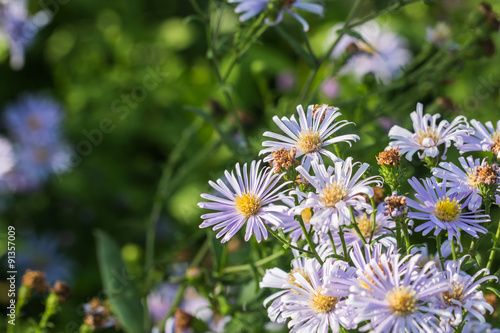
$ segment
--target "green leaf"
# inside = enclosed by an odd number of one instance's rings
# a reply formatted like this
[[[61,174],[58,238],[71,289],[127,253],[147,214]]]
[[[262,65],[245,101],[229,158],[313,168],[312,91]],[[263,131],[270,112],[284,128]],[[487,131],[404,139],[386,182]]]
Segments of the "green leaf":
[[[210,249],[214,258],[213,263],[214,267],[213,268],[214,272],[219,272],[221,267],[221,263],[223,254],[223,246],[220,241],[216,238],[214,233],[210,231],[207,231],[207,238],[209,241]]]
[[[500,248],[492,248],[491,251],[500,252]]]
[[[128,272],[122,259],[120,249],[117,243],[107,234],[100,230],[95,230],[94,234],[97,246],[97,257],[103,286],[112,308],[124,330],[130,333],[140,332],[144,330],[143,323],[144,325],[143,307],[132,277]]]
[[[476,260],[474,259],[469,259],[469,260],[465,262],[465,263],[462,267],[462,271],[466,271],[472,267],[476,264]]]
[[[307,52],[301,44],[294,38],[283,29],[280,25],[276,25],[275,27],[278,32],[290,45],[299,56],[301,56],[310,68],[315,68],[316,66],[316,60],[314,56]]]
[[[474,257],[475,258],[478,265],[479,266],[481,266],[482,261],[482,257],[480,253],[477,251],[471,250],[470,252]]]
[[[500,291],[498,289],[488,286],[484,288],[486,289],[493,292],[496,296],[500,298]]]

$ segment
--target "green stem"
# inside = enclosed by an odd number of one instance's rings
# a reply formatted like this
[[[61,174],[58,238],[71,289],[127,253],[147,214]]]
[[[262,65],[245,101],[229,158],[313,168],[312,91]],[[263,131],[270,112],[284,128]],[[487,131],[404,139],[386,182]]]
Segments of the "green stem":
[[[189,1],[197,13],[201,16],[206,20],[206,15],[204,11],[203,11],[195,0],[189,0]]]
[[[324,55],[324,56],[319,59],[316,68],[310,71],[305,83],[303,87],[295,104],[300,104],[306,98],[317,75],[322,65],[330,56],[332,52],[338,44],[345,33],[345,30],[348,26],[350,22],[359,9],[363,1],[364,0],[356,0],[355,4],[354,4],[349,13],[345,22],[342,30],[338,34],[337,38]]]
[[[281,242],[288,247],[295,249],[301,252],[306,253],[313,255],[315,254],[311,251],[305,250],[292,244],[286,240],[281,237],[266,224],[265,226],[268,231],[277,239]]]
[[[436,243],[437,249],[439,256],[440,261],[443,269],[444,269],[445,265],[444,266],[445,259],[442,254],[441,251],[441,236],[440,234],[436,236]]]
[[[46,303],[45,310],[39,323],[40,330],[46,328],[49,320],[51,316],[52,316],[57,312],[58,302],[58,297],[56,294],[51,292],[47,298]]]
[[[224,268],[223,272],[224,274],[237,273],[245,271],[251,271],[253,266],[254,267],[259,267],[264,265],[275,260],[276,259],[286,254],[285,250],[281,250],[281,251],[274,253],[271,255],[257,261],[252,265],[248,264],[244,265],[235,266]]]
[[[399,1],[394,8],[391,6],[377,12],[375,12],[364,17],[346,26],[346,28],[350,29],[354,27],[358,26],[373,19],[392,11],[400,8],[409,4],[417,2],[419,2],[422,0],[409,0],[407,1]]]
[[[455,246],[453,238],[450,245],[451,246],[452,254],[452,258],[455,262],[457,259],[456,251]]]
[[[370,197],[370,201],[372,206],[373,211],[372,214],[372,227],[369,242],[371,245],[377,224],[376,221],[376,216],[378,211],[376,208],[375,202],[373,197]]]
[[[333,241],[333,236],[331,230],[329,230],[328,233],[330,241],[331,242],[334,254],[337,255],[337,252],[334,240]]]
[[[406,249],[406,254],[408,255],[410,254],[410,250],[411,244],[408,229],[408,224],[404,222],[403,221],[402,226],[403,236],[405,241]]]
[[[173,301],[167,314],[162,320],[158,326],[157,326],[160,332],[164,332],[165,325],[167,320],[172,316],[177,308],[181,302],[185,291],[187,287],[187,284],[183,284],[178,289]]]
[[[490,249],[490,254],[488,262],[486,268],[489,270],[491,270],[492,265],[494,261],[496,252],[496,249],[498,245],[498,242],[500,238],[500,223],[499,221],[497,228],[495,236],[493,240],[493,246],[491,250]]]
[[[316,247],[309,234],[301,217],[298,217],[299,222],[302,230],[305,236],[307,242],[313,254],[317,260],[320,264],[321,265],[323,265],[323,261],[319,255],[316,250]]]
[[[348,261],[348,257],[347,248],[344,236],[343,228],[342,224],[339,228],[339,235],[341,240],[343,252],[343,255],[346,262]]]
[[[361,240],[363,244],[364,245],[368,244],[367,243],[358,226],[358,224],[355,218],[354,211],[352,206],[349,207],[349,208],[351,216],[351,220],[355,230],[358,236]]]

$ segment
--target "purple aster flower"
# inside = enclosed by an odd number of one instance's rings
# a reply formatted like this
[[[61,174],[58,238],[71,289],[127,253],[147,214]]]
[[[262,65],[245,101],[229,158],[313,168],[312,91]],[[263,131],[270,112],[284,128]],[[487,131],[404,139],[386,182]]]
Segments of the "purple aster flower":
[[[373,258],[377,259],[384,253],[388,255],[397,254],[397,248],[392,244],[386,248],[380,243],[376,243],[371,246],[367,244],[363,246],[358,243],[353,243],[352,250],[349,254],[354,266],[358,270],[364,270]]]
[[[298,189],[294,192],[303,197],[308,197],[301,204],[290,210],[291,213],[300,212],[307,208],[313,209],[314,213],[309,222],[314,226],[315,230],[326,233],[330,230],[334,231],[338,231],[341,225],[349,225],[351,222],[350,206],[357,211],[363,211],[371,212],[372,208],[367,202],[363,194],[373,196],[373,190],[370,185],[375,184],[381,187],[382,183],[378,177],[368,177],[361,180],[361,178],[369,166],[368,164],[352,163],[352,157],[348,157],[345,161],[335,162],[335,166],[326,168],[324,165],[312,160],[313,177],[303,166],[296,167],[298,172],[315,188],[316,192],[303,193]],[[359,167],[354,175],[353,175],[355,165],[359,165]]]
[[[407,332],[411,333],[434,332],[439,329],[438,324],[429,319],[435,315],[450,317],[449,313],[428,305],[429,300],[448,289],[447,283],[436,278],[438,273],[433,263],[429,263],[422,268],[417,265],[419,255],[401,258],[399,254],[390,255],[382,254],[377,258],[373,258],[363,270],[357,269],[358,285],[351,286],[347,304],[356,307],[357,316],[355,320],[358,323],[369,321],[366,325],[361,327],[359,331],[368,331],[376,333],[385,332]],[[405,270],[400,269],[404,264]]]
[[[448,194],[456,193],[459,191],[464,191],[469,197],[468,202],[468,210],[475,211],[481,207],[482,199],[476,178],[476,173],[477,167],[481,167],[485,165],[485,161],[481,161],[479,158],[475,160],[471,155],[466,158],[460,156],[459,161],[462,168],[461,168],[450,162],[441,162],[440,164],[441,168],[434,168],[432,171],[433,175],[441,179],[446,178],[449,182],[449,187]],[[496,198],[497,203],[500,199],[500,197],[497,193]],[[497,178],[497,182],[500,183],[500,174]]]
[[[454,140],[457,146],[461,144],[464,139],[471,131],[465,127],[467,123],[465,116],[458,116],[450,123],[444,119],[438,125],[436,120],[440,118],[440,114],[436,114],[432,116],[428,114],[423,115],[423,105],[418,102],[416,110],[410,114],[413,123],[414,133],[411,132],[399,126],[393,126],[389,132],[389,137],[394,140],[390,142],[390,146],[395,147],[399,147],[401,154],[406,154],[406,157],[410,162],[415,152],[420,151],[424,152],[418,154],[419,158],[429,157],[433,158],[440,155],[439,146],[444,144],[444,149],[441,158],[445,159],[447,150]]]
[[[491,152],[499,158],[500,158],[500,121],[497,122],[496,129],[493,125],[491,121],[486,122],[485,126],[477,120],[471,120],[470,124],[474,127],[475,131],[471,136],[464,137],[463,143],[456,145],[460,149],[460,153],[479,151],[487,151]]]
[[[203,222],[199,228],[213,226],[214,231],[223,228],[217,235],[217,239],[223,236],[222,243],[226,242],[234,236],[242,227],[246,223],[245,241],[249,240],[253,233],[258,242],[269,237],[265,226],[266,222],[278,227],[283,224],[275,214],[288,212],[288,207],[281,205],[269,205],[274,202],[281,201],[280,196],[288,190],[282,188],[290,182],[278,184],[283,175],[275,174],[268,166],[259,171],[260,162],[252,161],[249,172],[245,163],[241,171],[239,164],[236,164],[236,175],[225,170],[225,176],[230,188],[219,178],[216,183],[210,181],[209,183],[222,197],[209,194],[201,194],[203,198],[212,202],[199,202],[198,207],[217,211],[202,215]]]
[[[383,212],[377,212],[375,224],[375,228],[373,228],[373,219],[372,214],[360,213],[355,218],[361,233],[366,242],[369,243],[370,239],[375,240],[386,248],[396,244],[396,240],[393,236],[396,225],[390,216],[386,216]],[[344,235],[345,242],[348,248],[357,243],[361,246],[363,243],[360,237],[354,228],[348,229]],[[340,237],[338,233],[334,233],[333,238],[338,252],[342,252],[342,245]]]
[[[20,142],[40,145],[57,141],[60,136],[63,114],[61,106],[51,99],[36,95],[24,95],[14,104],[12,104],[7,107],[4,115],[6,124],[9,130],[15,138],[17,138]]]
[[[493,328],[491,324],[475,320],[470,320],[468,321],[467,321],[463,328],[462,333],[500,333],[500,328]]]
[[[460,240],[460,229],[471,236],[477,238],[479,237],[477,233],[486,233],[487,229],[478,224],[490,221],[489,215],[477,214],[482,211],[472,212],[463,212],[462,205],[467,206],[469,199],[462,201],[467,197],[467,193],[461,190],[451,194],[447,194],[447,190],[448,184],[446,179],[439,185],[435,177],[430,178],[423,180],[423,186],[414,176],[409,182],[416,192],[415,197],[419,202],[413,200],[408,197],[407,202],[408,206],[416,210],[408,213],[408,217],[411,219],[421,220],[425,222],[416,227],[415,231],[421,231],[424,236],[434,229],[434,236],[439,235],[443,229],[447,235],[450,242],[456,238],[460,247],[462,248]]]
[[[315,259],[307,259],[302,272],[296,272],[292,274],[293,279],[288,280],[285,285],[290,291],[282,296],[283,305],[282,310],[283,317],[290,318],[288,325],[290,332],[305,333],[321,333],[326,332],[330,329],[334,332],[339,332],[341,326],[348,329],[356,327],[352,323],[352,317],[353,313],[346,303],[346,297],[349,293],[349,280],[353,280],[355,270],[342,261],[337,261],[327,258],[322,266],[318,265]]]
[[[330,137],[343,127],[351,123],[344,120],[338,122],[334,122],[341,114],[338,108],[332,107],[325,105],[318,107],[312,105],[307,108],[307,116],[300,104],[297,109],[299,120],[298,122],[293,115],[289,120],[286,116],[280,119],[276,116],[272,118],[277,125],[287,136],[271,132],[266,132],[262,135],[278,140],[276,141],[264,141],[262,146],[269,147],[260,151],[258,155],[271,153],[282,148],[289,150],[296,149],[296,158],[303,156],[301,163],[308,171],[312,160],[322,162],[321,154],[328,156],[334,161],[340,160],[336,155],[324,148],[327,146],[341,142],[347,142],[350,146],[352,141],[359,140],[359,136],[352,134],[338,136],[331,138]],[[272,153],[263,160],[269,163],[273,158]]]
[[[148,310],[152,319],[154,323],[160,323],[169,311],[178,289],[180,285],[168,283],[163,283],[154,289],[148,294],[147,299]]]
[[[298,9],[322,16],[323,16],[323,6],[318,4],[308,2],[307,0],[232,0],[228,0],[229,3],[239,3],[234,12],[238,14],[243,13],[240,17],[240,21],[245,21],[265,11],[269,5],[274,7],[271,11],[278,11],[273,14],[273,19],[267,18],[266,20],[266,24],[271,25],[275,25],[281,22],[284,10],[302,24],[304,31],[309,31],[309,24],[299,15],[291,9]]]
[[[10,46],[10,63],[12,68],[16,70],[21,69],[24,65],[24,56],[25,50],[33,40],[38,30],[48,23],[50,18],[46,11],[42,11],[32,16],[29,16],[28,9],[28,3],[24,0],[8,0],[10,1],[5,1],[3,5],[0,2],[0,27],[7,36]]]
[[[454,317],[450,322],[451,326],[456,326],[462,323],[463,317],[462,315],[464,310],[467,310],[468,314],[474,317],[482,323],[485,322],[484,316],[487,309],[491,314],[494,309],[485,299],[482,292],[477,290],[482,284],[489,280],[498,280],[497,277],[490,275],[488,269],[481,269],[472,276],[460,270],[465,260],[469,259],[468,254],[457,261],[450,261],[446,262],[446,268],[443,273],[444,278],[448,281],[448,290],[438,295],[436,303],[443,309],[448,312],[452,313]],[[484,273],[487,275],[479,279],[477,278]]]

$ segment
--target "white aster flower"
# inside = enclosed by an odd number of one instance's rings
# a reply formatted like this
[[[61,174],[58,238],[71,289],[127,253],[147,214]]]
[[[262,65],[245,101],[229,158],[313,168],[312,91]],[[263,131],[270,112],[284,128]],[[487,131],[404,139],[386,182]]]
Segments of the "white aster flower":
[[[486,269],[479,270],[473,277],[460,270],[465,260],[470,259],[467,255],[456,261],[450,261],[446,262],[446,268],[443,273],[444,278],[448,281],[448,290],[438,295],[437,303],[442,309],[453,314],[453,318],[450,323],[453,327],[462,323],[463,317],[462,315],[464,310],[467,310],[469,315],[473,316],[483,324],[485,321],[484,316],[487,309],[491,314],[494,308],[486,302],[482,292],[477,290],[482,284],[489,280],[498,280],[495,276],[487,275],[490,272]],[[477,279],[482,273],[487,274],[483,278]]]
[[[370,321],[359,330],[377,333],[385,332],[432,333],[440,330],[437,321],[429,320],[436,315],[450,317],[449,313],[428,305],[428,301],[433,297],[447,290],[447,283],[436,278],[438,273],[433,263],[428,263],[421,269],[417,264],[419,256],[400,258],[400,254],[390,255],[383,254],[377,258],[372,258],[367,267],[357,271],[357,277],[360,285],[353,285],[350,289],[351,293],[347,303],[355,307],[358,314],[356,322],[360,323],[366,321]],[[400,269],[404,266],[404,270]]]
[[[481,322],[477,320],[469,320],[464,326],[462,332],[463,333],[500,333],[500,328],[495,328],[489,323]]]
[[[359,51],[351,56],[346,66],[342,69],[342,73],[352,72],[358,79],[369,73],[373,73],[377,78],[386,83],[390,81],[401,72],[401,68],[410,62],[412,56],[408,49],[407,41],[403,38],[395,33],[380,26],[378,23],[371,21],[353,29],[363,37],[364,41],[348,35],[343,36],[332,53],[332,57],[336,58],[341,55],[350,44],[354,44]],[[332,39],[337,39],[337,30],[343,26],[343,24],[335,26],[332,30]]]
[[[351,123],[344,120],[337,122],[334,120],[341,115],[338,108],[331,107],[324,105],[316,109],[312,105],[308,107],[306,115],[301,105],[297,109],[299,120],[297,121],[294,115],[289,119],[283,116],[280,120],[276,115],[272,118],[277,125],[287,136],[271,132],[266,132],[262,135],[275,139],[275,141],[264,141],[262,146],[267,147],[260,151],[259,155],[271,153],[282,148],[289,150],[296,149],[296,158],[302,157],[302,164],[307,171],[312,161],[322,162],[321,154],[328,156],[334,161],[340,160],[337,156],[324,148],[335,143],[346,142],[351,146],[351,141],[359,140],[359,136],[351,134],[332,137],[339,129]],[[272,154],[263,159],[268,162],[273,159]]]
[[[334,231],[338,231],[341,225],[349,225],[351,221],[350,207],[357,211],[362,211],[371,212],[372,208],[363,195],[373,196],[373,190],[371,185],[375,184],[380,187],[382,184],[378,177],[368,177],[361,180],[362,176],[369,166],[369,164],[353,163],[351,156],[344,161],[336,162],[334,167],[328,167],[315,161],[312,162],[313,176],[302,166],[297,167],[297,171],[315,188],[316,192],[309,192],[306,199],[301,204],[290,210],[291,213],[298,213],[307,208],[312,208],[314,213],[309,222],[314,226],[315,230],[326,233],[330,230]],[[297,189],[295,193],[301,196],[306,196],[306,194]],[[360,166],[353,176],[353,172],[356,165]]]
[[[428,114],[423,115],[423,105],[418,103],[415,111],[410,114],[413,123],[414,133],[397,125],[393,126],[389,132],[389,136],[392,140],[389,145],[393,147],[399,147],[401,154],[406,154],[406,158],[411,161],[414,154],[418,151],[424,151],[418,154],[420,159],[427,157],[433,158],[438,157],[440,153],[439,146],[444,145],[444,149],[441,158],[446,160],[446,150],[450,147],[452,142],[456,142],[457,146],[461,144],[464,139],[471,131],[465,127],[467,124],[465,116],[458,116],[450,123],[443,119],[438,125],[436,121],[440,118],[440,114],[436,114],[432,116]]]
[[[315,259],[308,259],[306,260],[303,272],[293,272],[294,281],[287,281],[286,285],[291,291],[282,297],[283,303],[283,316],[290,319],[288,325],[291,333],[327,333],[330,329],[335,333],[340,332],[340,326],[349,329],[354,328],[351,317],[353,313],[349,307],[345,304],[345,298],[349,292],[349,285],[348,281],[353,279],[354,269],[348,266],[348,264],[342,261],[334,261],[331,257],[324,261],[323,267],[319,267]]]

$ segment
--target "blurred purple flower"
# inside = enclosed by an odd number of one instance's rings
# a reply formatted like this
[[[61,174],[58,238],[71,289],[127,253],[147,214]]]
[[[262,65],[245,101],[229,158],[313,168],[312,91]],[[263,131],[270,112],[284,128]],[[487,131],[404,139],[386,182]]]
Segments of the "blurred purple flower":
[[[16,263],[19,272],[24,273],[25,269],[39,270],[45,272],[48,282],[53,283],[57,280],[61,280],[67,282],[71,282],[73,275],[72,270],[74,265],[61,251],[57,236],[53,234],[44,234],[35,236],[33,235],[23,236],[24,241],[18,248]]]
[[[15,163],[15,158],[12,145],[9,140],[6,139],[2,137],[0,137],[0,180],[3,180],[5,174],[10,171],[13,167]]]
[[[50,21],[50,16],[47,11],[41,11],[30,17],[28,10],[28,4],[26,0],[5,0],[0,3],[0,29],[7,37],[10,47],[10,64],[13,69],[18,70],[24,66],[24,57],[25,51],[34,38],[37,32]]]
[[[288,92],[292,91],[295,85],[296,78],[293,72],[287,70],[283,70],[277,75],[276,80],[276,85],[279,90],[283,92]]]
[[[321,90],[323,94],[327,97],[331,99],[338,97],[340,88],[338,82],[335,78],[331,77],[324,80],[321,85]]]
[[[152,291],[148,294],[147,299],[148,309],[151,317],[155,323],[159,323],[166,315],[170,309],[172,303],[179,287],[180,286],[176,284],[164,283],[157,288]]]
[[[23,95],[17,102],[10,105],[6,108],[4,118],[7,126],[13,137],[23,143],[38,144],[38,145],[57,141],[60,136],[60,130],[63,117],[62,109],[60,105],[51,99],[37,95]]]

